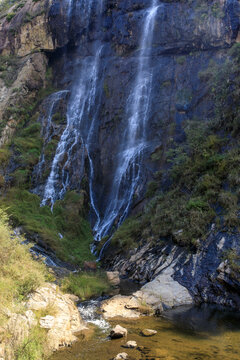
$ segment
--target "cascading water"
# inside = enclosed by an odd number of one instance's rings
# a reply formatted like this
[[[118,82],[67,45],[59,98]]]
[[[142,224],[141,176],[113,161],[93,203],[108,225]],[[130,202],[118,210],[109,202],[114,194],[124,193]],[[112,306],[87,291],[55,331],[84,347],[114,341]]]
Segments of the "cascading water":
[[[143,153],[147,146],[146,131],[148,116],[150,97],[152,85],[152,73],[150,65],[150,58],[155,19],[157,14],[157,0],[153,0],[151,6],[146,13],[146,17],[142,35],[140,42],[140,50],[138,60],[137,76],[131,93],[128,99],[126,109],[126,115],[127,123],[125,132],[123,135],[120,148],[118,153],[117,166],[113,180],[107,208],[102,219],[99,217],[95,224],[94,229],[96,239],[99,240],[103,237],[109,234],[111,228],[117,219],[117,225],[120,225],[127,215],[135,192],[140,180],[141,174],[141,161]]]
[[[70,181],[68,168],[73,160],[73,155],[78,149],[78,156],[81,157],[79,173],[80,177],[83,173],[85,153],[85,149],[88,153],[89,145],[96,117],[94,106],[96,98],[99,75],[99,65],[102,48],[101,44],[94,45],[93,56],[86,56],[81,63],[75,65],[75,70],[79,72],[78,77],[71,90],[71,94],[67,110],[67,125],[60,138],[52,164],[51,171],[46,183],[42,203],[44,205],[50,203],[52,207],[56,199],[63,197],[69,185]],[[77,3],[85,17],[85,22],[88,33],[91,14],[94,0],[89,1],[83,0]],[[101,5],[101,1],[97,6],[96,11]],[[91,164],[91,159],[89,154],[88,156]],[[92,194],[92,205],[94,203]]]
[[[41,116],[39,120],[41,121],[42,125],[42,130],[41,135],[43,139],[43,145],[39,163],[38,163],[36,167],[35,166],[36,181],[41,178],[41,177],[45,162],[45,158],[44,153],[46,145],[51,141],[52,137],[51,133],[52,121],[52,117],[54,113],[56,105],[58,104],[60,100],[66,97],[66,95],[70,92],[67,90],[61,90],[63,91],[59,91],[52,94],[48,97],[48,102],[50,105],[48,110],[46,116]]]
[[[99,311],[99,308],[103,299],[104,298],[100,298],[96,300],[91,300],[83,302],[81,302],[78,306],[79,311],[82,318],[86,323],[90,323],[95,325],[99,327],[103,332],[109,331],[110,327],[110,325],[103,317]]]
[[[101,57],[103,47],[100,42],[94,43],[91,56],[80,57],[80,61],[75,64],[75,72],[78,76],[72,87],[67,110],[67,124],[58,144],[52,164],[50,174],[45,185],[42,205],[53,204],[58,198],[62,198],[71,183],[71,177],[69,173],[69,168],[74,166],[74,156],[78,156],[77,167],[79,179],[83,175],[84,161],[87,154],[89,165],[89,188],[91,205],[95,220],[93,228],[95,239],[99,240],[110,233],[113,224],[120,225],[127,215],[134,195],[141,180],[142,164],[142,157],[148,145],[147,141],[146,132],[152,83],[152,72],[150,64],[150,58],[155,19],[157,14],[157,0],[153,0],[151,6],[146,10],[138,57],[137,72],[133,87],[126,104],[125,117],[126,125],[118,151],[115,170],[113,171],[112,184],[109,192],[106,196],[106,208],[103,213],[99,211],[99,205],[94,186],[96,177],[96,166],[93,154],[96,150],[97,127],[99,123],[98,116],[99,90],[102,86],[100,73]],[[85,34],[89,33],[91,15],[94,7],[95,13],[102,13],[102,2],[80,0],[74,6],[80,9],[86,25]],[[69,14],[74,11],[71,5]],[[102,23],[98,20],[98,29]]]

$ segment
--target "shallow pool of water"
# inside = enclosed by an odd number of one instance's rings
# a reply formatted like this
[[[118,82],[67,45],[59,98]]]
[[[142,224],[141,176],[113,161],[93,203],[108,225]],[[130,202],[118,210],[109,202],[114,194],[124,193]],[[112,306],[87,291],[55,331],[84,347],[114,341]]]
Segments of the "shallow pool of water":
[[[79,341],[72,347],[54,354],[50,360],[109,360],[121,352],[127,352],[129,355],[129,359],[142,360],[158,360],[162,359],[169,360],[240,360],[240,314],[233,312],[219,309],[214,306],[202,306],[200,307],[184,307],[166,312],[163,317],[143,317],[137,320],[128,320],[120,319],[109,322],[111,326],[119,324],[128,329],[128,335],[127,340],[135,340],[140,349],[124,349],[122,346],[126,343],[126,339],[109,340],[107,336],[109,331],[105,332],[98,329],[92,329],[84,335],[82,334]],[[145,337],[141,335],[141,330],[145,328],[149,328],[159,331],[154,337]]]

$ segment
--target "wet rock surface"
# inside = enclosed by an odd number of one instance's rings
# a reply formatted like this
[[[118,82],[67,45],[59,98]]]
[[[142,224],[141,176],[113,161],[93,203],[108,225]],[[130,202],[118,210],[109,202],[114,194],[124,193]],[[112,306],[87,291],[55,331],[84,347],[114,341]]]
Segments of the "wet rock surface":
[[[150,336],[153,336],[157,334],[157,331],[156,330],[148,329],[144,329],[143,331],[142,329],[142,335],[144,336],[148,336],[146,337]]]
[[[127,360],[129,357],[127,353],[123,352],[124,353],[120,353],[112,360]]]
[[[138,318],[140,315],[139,307],[140,309],[140,304],[137,298],[133,296],[125,296],[117,295],[105,301],[101,304],[101,311],[103,312],[103,316],[107,319],[120,316],[120,317],[131,318]]]
[[[137,344],[136,341],[129,341],[124,345],[122,346],[125,348],[137,348]]]
[[[147,181],[151,180],[155,165],[149,161],[149,154],[160,146],[165,146],[171,136],[168,131],[170,124],[177,124],[178,133],[173,136],[179,142],[184,135],[181,129],[181,123],[190,117],[206,118],[212,111],[212,104],[208,97],[208,90],[205,84],[198,78],[198,73],[206,68],[211,59],[218,61],[224,58],[225,49],[233,44],[238,34],[238,19],[239,9],[237,1],[230,2],[225,0],[216,5],[221,16],[216,17],[213,10],[214,6],[208,6],[207,2],[200,8],[196,0],[191,3],[179,2],[159,2],[153,37],[153,44],[150,62],[150,67],[154,75],[154,80],[151,91],[152,95],[149,106],[148,127],[146,136],[150,146],[144,155],[144,169],[136,196],[136,204],[141,202],[146,186]],[[64,15],[64,3],[59,0],[54,2],[49,12],[49,20],[52,33],[55,37],[58,44],[64,44],[66,35],[71,46],[64,52],[57,53],[51,57],[51,63],[53,67],[55,83],[61,89],[68,87],[74,79],[74,61],[79,58],[79,52],[84,60],[94,55],[94,48],[102,43],[101,58],[99,69],[99,76],[97,88],[98,94],[96,105],[98,121],[94,129],[94,146],[92,150],[92,156],[95,175],[92,185],[95,189],[95,201],[101,214],[106,209],[121,138],[127,125],[126,112],[126,106],[128,98],[132,91],[132,80],[136,77],[139,40],[139,35],[143,26],[149,2],[143,1],[138,3],[130,1],[119,2],[105,1],[103,7],[99,26],[96,14],[93,10],[90,20],[91,24],[88,35],[83,32],[86,20],[78,8],[74,7],[69,30],[57,31],[61,23],[67,24]],[[81,165],[78,154],[78,161],[74,158],[72,162],[71,172],[70,188],[80,188],[80,183],[77,179]],[[38,192],[42,194],[41,187]],[[78,44],[81,38],[82,44]]]
[[[206,241],[201,243],[201,245],[196,252],[191,252],[170,242],[151,246],[149,243],[137,249],[133,250],[131,256],[127,259],[123,256],[116,256],[109,265],[115,270],[119,270],[121,275],[128,276],[134,280],[141,283],[146,283],[138,293],[141,298],[141,291],[145,292],[147,302],[149,298],[151,304],[157,304],[157,299],[162,296],[162,300],[163,309],[174,306],[188,304],[192,302],[206,302],[215,303],[232,307],[239,309],[240,305],[239,296],[240,284],[238,280],[238,276],[232,268],[228,260],[223,260],[227,252],[233,249],[240,250],[238,243],[239,235],[212,231]]]
[[[120,339],[118,338],[126,337],[128,332],[126,331],[128,330],[123,327],[119,325],[117,325],[111,330],[110,335],[111,339]]]

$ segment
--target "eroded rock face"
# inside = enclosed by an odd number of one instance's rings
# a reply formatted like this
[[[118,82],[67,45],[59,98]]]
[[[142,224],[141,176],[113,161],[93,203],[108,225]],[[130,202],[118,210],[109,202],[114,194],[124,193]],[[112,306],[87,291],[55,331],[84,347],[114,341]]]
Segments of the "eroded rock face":
[[[16,111],[21,109],[22,106],[33,103],[36,99],[37,92],[45,85],[45,78],[47,65],[48,61],[46,55],[42,53],[36,53],[21,59],[16,59],[17,67],[14,82],[8,87],[1,78],[0,83],[1,88],[0,93],[0,121],[3,127],[0,139],[0,146],[7,144],[13,136],[18,123],[18,118],[15,113]]]
[[[138,293],[133,294],[138,295],[156,308],[158,303],[168,307],[189,304],[193,301],[198,303],[203,302],[215,303],[240,309],[240,301],[239,297],[240,287],[237,275],[231,267],[228,260],[222,261],[227,252],[234,248],[237,253],[240,251],[238,242],[239,234],[229,234],[214,231],[214,226],[213,229],[208,237],[200,246],[196,252],[191,252],[170,242],[161,242],[154,246],[148,243],[138,249],[132,251],[130,258],[126,258],[122,255],[116,256],[109,265],[112,269],[119,270],[122,276],[127,276],[136,281],[144,284]]]
[[[18,7],[18,4],[14,5],[6,12],[6,17],[2,16],[0,20],[0,53],[3,55],[16,55],[22,57],[38,51],[53,51],[57,46],[61,46],[67,43],[67,36],[63,37],[67,32],[66,15],[63,14],[64,9],[61,10],[58,15],[58,21],[61,20],[62,26],[61,30],[62,38],[62,44],[57,44],[49,27],[49,15],[54,23],[54,15],[52,11],[53,1],[42,0],[38,1],[27,0],[22,7]],[[16,14],[9,20],[7,17],[7,13]],[[64,7],[64,1],[62,1],[62,7]]]
[[[0,356],[7,360],[14,360],[14,351],[23,341],[27,339],[33,327],[39,326],[47,330],[47,340],[46,347],[49,353],[56,350],[64,346],[70,345],[77,340],[76,334],[80,331],[86,328],[84,323],[81,319],[77,308],[74,301],[72,299],[77,300],[69,294],[62,294],[55,284],[46,284],[30,295],[29,299],[25,305],[28,309],[22,314],[16,314],[8,313],[9,320],[8,320],[5,331],[12,335],[10,337],[4,338],[0,348]],[[46,315],[42,317],[38,320],[35,312],[40,311],[40,310],[46,312]]]
[[[111,272],[110,271],[106,272],[106,273],[109,283],[113,286],[118,286],[120,284],[120,280],[119,273],[118,271]]]
[[[40,319],[40,326],[44,328],[49,329],[48,334],[48,344],[51,350],[58,350],[59,347],[72,344],[77,339],[75,334],[86,328],[80,317],[79,312],[72,299],[72,296],[68,294],[63,294],[58,290],[56,286],[52,284],[48,284],[47,286],[39,288],[36,292],[31,295],[27,303],[27,307],[32,310],[41,310],[50,308],[50,312],[52,309],[53,315],[48,315]]]
[[[210,60],[220,61],[224,58],[226,49],[234,43],[238,35],[238,20],[239,10],[238,1],[220,0],[210,4],[205,0],[200,7],[198,1],[189,2],[177,1],[160,2],[154,29],[152,51],[149,63],[151,67],[154,79],[151,91],[146,139],[150,144],[144,160],[144,167],[139,185],[134,198],[134,204],[140,208],[146,188],[146,183],[152,179],[152,175],[158,165],[151,163],[150,154],[160,147],[165,148],[170,141],[182,141],[184,137],[182,123],[190,118],[206,119],[211,112],[213,105],[208,96],[209,89],[199,78],[198,73],[206,68]],[[96,27],[96,20],[97,14],[93,13],[90,20],[91,24],[86,35],[86,25],[78,12],[77,8],[73,8],[73,15],[68,33],[70,47],[64,52],[53,58],[53,67],[55,78],[55,82],[59,88],[64,88],[74,81],[74,60],[79,60],[79,53],[84,60],[94,55],[94,50],[101,42],[102,46],[97,89],[98,94],[95,106],[98,120],[94,129],[94,149],[92,155],[95,176],[92,185],[95,190],[95,201],[100,213],[104,213],[107,206],[107,200],[110,194],[118,153],[121,143],[123,133],[127,126],[126,105],[132,91],[133,81],[136,77],[139,39],[144,23],[149,1],[104,1],[100,22],[101,26]],[[59,44],[64,42],[60,31],[56,31],[60,26],[62,10],[62,1],[58,0],[52,5],[49,15],[49,22],[52,34],[55,32],[56,42]],[[79,162],[73,157],[74,162],[73,169],[69,169],[71,176],[69,187],[80,189],[79,174]],[[40,183],[45,183],[45,179],[39,179]],[[42,194],[41,187],[37,193]],[[215,8],[218,12],[216,17]]]
[[[186,287],[179,284],[179,282],[175,281],[172,276],[174,273],[173,266],[169,266],[168,268],[164,270],[152,281],[143,286],[140,291],[136,292],[134,295],[140,299],[145,302],[156,310],[160,311],[164,308],[169,308],[184,305],[189,305],[193,303],[193,299]]]

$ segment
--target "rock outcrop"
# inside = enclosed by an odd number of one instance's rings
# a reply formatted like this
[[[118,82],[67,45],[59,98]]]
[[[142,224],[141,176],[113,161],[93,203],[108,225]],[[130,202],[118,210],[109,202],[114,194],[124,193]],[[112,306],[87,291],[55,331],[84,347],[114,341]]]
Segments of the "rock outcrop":
[[[69,294],[62,294],[54,284],[49,284],[45,287],[42,287],[36,290],[30,297],[27,303],[27,307],[31,310],[36,311],[46,310],[50,309],[53,313],[53,315],[47,315],[40,318],[40,326],[43,328],[48,329],[48,334],[47,336],[49,348],[53,351],[59,349],[59,347],[72,344],[73,342],[77,340],[75,334],[86,328],[80,317],[78,309],[75,305],[74,301],[78,300],[78,298]]]
[[[119,325],[117,325],[111,330],[110,335],[111,339],[117,339],[119,338],[126,337],[128,333],[127,331],[128,330],[123,327]]]
[[[34,53],[36,54],[28,55],[23,58],[15,58],[16,69],[10,70],[8,71],[13,71],[13,80],[10,85],[5,83],[0,77],[0,118],[2,130],[0,138],[0,147],[8,143],[12,139],[19,121],[19,113],[23,112],[23,107],[30,107],[36,99],[38,91],[45,86],[45,82],[46,70],[48,61],[46,55],[42,53]],[[6,59],[6,64],[8,63],[8,59]]]
[[[108,319],[111,318],[115,317],[134,318],[139,318],[140,314],[141,314],[140,309],[141,305],[139,300],[136,297],[132,296],[125,296],[117,295],[105,301],[101,304],[101,310],[103,313],[104,318]]]
[[[48,353],[55,351],[62,347],[70,345],[77,340],[76,334],[87,328],[80,317],[75,301],[79,298],[69,294],[62,294],[56,285],[48,283],[41,287],[31,294],[28,300],[23,306],[28,309],[22,314],[16,314],[8,313],[9,320],[8,320],[5,331],[12,335],[3,340],[0,345],[0,355],[6,360],[14,360],[14,350],[24,342],[29,336],[33,327],[38,327],[46,329],[47,333],[45,346]],[[38,317],[40,313],[42,316]]]
[[[126,258],[122,255],[116,256],[110,265],[112,269],[119,270],[122,276],[127,276],[134,280],[144,284],[137,295],[151,304],[156,308],[158,303],[163,305],[166,308],[185,304],[205,302],[215,303],[236,308],[240,308],[239,287],[238,275],[234,272],[229,260],[223,260],[227,253],[233,249],[239,252],[238,235],[216,232],[213,225],[212,230],[207,240],[203,242],[196,252],[190,252],[188,249],[177,246],[170,242],[153,246],[149,243],[139,248],[132,251],[130,258]]]

